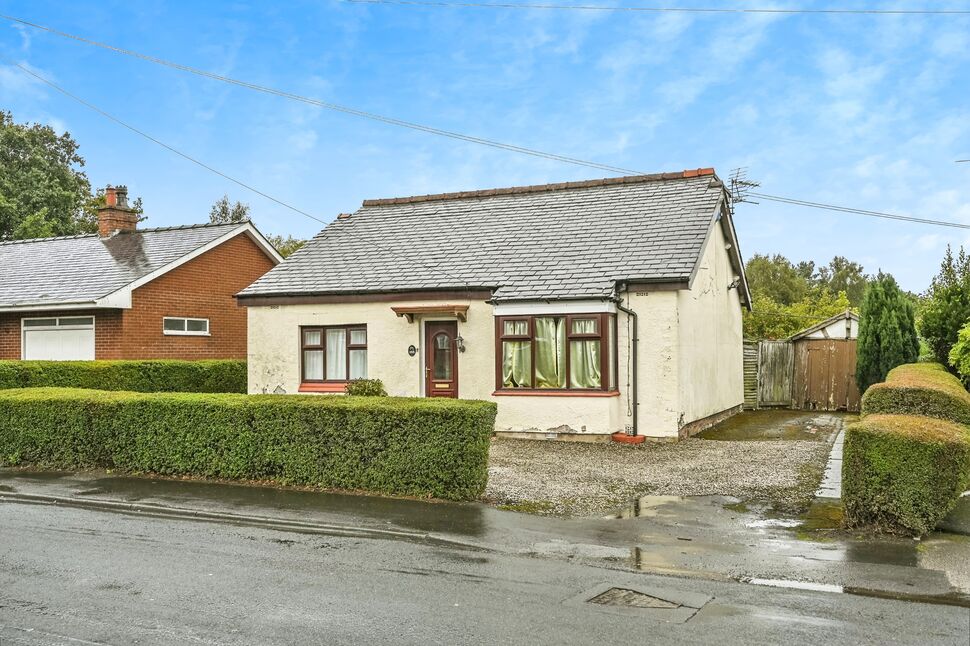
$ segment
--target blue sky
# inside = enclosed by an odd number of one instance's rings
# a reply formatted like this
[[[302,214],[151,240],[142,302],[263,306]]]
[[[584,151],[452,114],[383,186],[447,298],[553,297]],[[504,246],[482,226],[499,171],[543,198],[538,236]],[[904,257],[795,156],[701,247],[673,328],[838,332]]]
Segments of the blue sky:
[[[970,224],[970,166],[954,160],[970,158],[970,17],[704,15],[404,7],[337,2],[14,2],[0,0],[1,12],[188,65],[405,120],[645,172],[714,166],[724,178],[732,168],[746,165],[765,193]],[[327,221],[370,198],[594,178],[606,173],[418,133],[234,87],[0,21],[0,56],[22,63],[178,149]],[[206,221],[210,204],[224,194],[251,204],[255,221],[263,231],[309,237],[321,226],[160,149],[0,62],[0,105],[21,121],[40,121],[68,131],[79,141],[93,185],[124,184],[144,200],[149,227]],[[922,291],[938,266],[944,246],[970,243],[970,231],[894,222],[767,203],[739,205],[737,223],[743,255],[780,252],[795,260],[826,261],[836,253],[894,274],[906,289]],[[748,6],[822,7],[823,3],[748,0]],[[906,3],[895,7],[967,8],[966,2]],[[731,6],[720,0],[708,0],[704,6]]]

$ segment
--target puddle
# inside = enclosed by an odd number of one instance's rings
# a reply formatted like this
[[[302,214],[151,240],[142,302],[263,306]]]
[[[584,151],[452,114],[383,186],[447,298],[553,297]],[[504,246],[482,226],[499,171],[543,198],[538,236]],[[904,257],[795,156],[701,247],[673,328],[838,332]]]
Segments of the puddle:
[[[13,487],[9,485],[0,485],[0,492],[5,492],[12,493],[16,491],[17,490]]]
[[[778,579],[773,579],[751,578],[741,582],[764,586],[825,592],[842,593],[844,590],[842,585],[818,583],[806,581],[801,581]]]
[[[950,605],[970,608],[970,596],[956,592],[939,595],[927,595],[871,589],[860,587],[846,586],[805,581],[778,579],[749,578],[739,580],[743,583],[771,587],[862,596],[876,598],[939,605]]]
[[[797,519],[768,518],[750,521],[745,523],[745,527],[752,528],[792,528],[802,525],[802,521]]]
[[[698,434],[699,438],[710,440],[733,441],[783,440],[828,441],[832,435],[839,427],[844,415],[839,413],[821,413],[780,409],[774,410],[744,411]]]

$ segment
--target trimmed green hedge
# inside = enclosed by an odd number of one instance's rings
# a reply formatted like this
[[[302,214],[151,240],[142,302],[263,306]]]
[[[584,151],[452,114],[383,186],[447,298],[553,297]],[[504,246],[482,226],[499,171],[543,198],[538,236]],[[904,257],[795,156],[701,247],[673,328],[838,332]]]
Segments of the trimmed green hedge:
[[[933,530],[953,507],[961,494],[970,484],[970,429],[949,421],[909,415],[872,415],[848,427],[844,443],[842,496],[847,524],[851,527],[873,527],[886,531],[921,535]]]
[[[24,464],[63,469],[90,468],[236,479],[270,480],[282,483],[461,500],[479,498],[486,484],[489,441],[497,408],[490,402],[430,398],[341,397],[173,393],[140,393],[54,388],[0,390],[0,465]]]
[[[959,380],[938,363],[917,363],[901,365],[889,372],[886,382],[876,384],[867,389],[862,399],[862,415],[887,414],[920,415],[970,425],[970,395]]]
[[[247,366],[244,360],[211,360],[195,361],[173,360],[116,360],[112,361],[0,361],[0,389],[40,387],[58,387],[144,392],[246,393],[247,389]]]

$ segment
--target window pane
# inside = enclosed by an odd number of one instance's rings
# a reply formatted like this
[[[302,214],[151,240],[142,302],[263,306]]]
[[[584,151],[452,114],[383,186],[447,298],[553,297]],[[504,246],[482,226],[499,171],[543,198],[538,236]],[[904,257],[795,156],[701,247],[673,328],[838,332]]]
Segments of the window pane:
[[[441,333],[435,336],[433,340],[433,360],[432,379],[436,380],[449,381],[452,379],[452,346],[450,338],[447,334]]]
[[[506,320],[504,323],[504,335],[509,335],[522,336],[528,334],[528,321],[524,320]]]
[[[304,330],[304,345],[311,346],[317,346],[321,345],[322,341],[322,334],[320,330]]]
[[[203,319],[188,319],[187,322],[187,330],[193,332],[208,332],[208,321]]]
[[[58,326],[88,326],[93,325],[94,321],[93,317],[67,317],[58,319]]]
[[[23,323],[24,327],[56,326],[58,320],[54,318],[50,318],[48,319],[36,319],[24,320]]]
[[[535,330],[535,375],[537,388],[564,388],[566,383],[565,354],[565,319],[561,317],[541,317],[534,320]]]
[[[304,353],[304,364],[303,368],[304,372],[303,376],[304,380],[323,380],[324,375],[323,366],[323,356],[324,354],[322,350],[306,350]]]
[[[331,329],[326,331],[326,379],[331,380],[346,380],[347,376],[346,355],[346,339],[347,337],[345,329]]]
[[[532,383],[531,378],[532,369],[531,362],[531,341],[504,341],[503,346],[503,386],[507,388],[530,387]]]
[[[167,318],[163,322],[163,329],[167,331],[185,331],[185,319]]]
[[[600,340],[579,340],[570,342],[570,388],[601,388]]]
[[[572,319],[572,326],[571,334],[597,334],[597,319]]]
[[[360,329],[355,329],[350,331],[350,341],[351,345],[366,345],[367,339],[366,330]]]
[[[608,366],[609,371],[608,378],[608,388],[613,391],[616,387],[616,356],[617,352],[614,326],[612,320],[608,320],[607,338]]]
[[[350,356],[349,375],[350,379],[367,379],[367,349],[353,349],[349,351]]]

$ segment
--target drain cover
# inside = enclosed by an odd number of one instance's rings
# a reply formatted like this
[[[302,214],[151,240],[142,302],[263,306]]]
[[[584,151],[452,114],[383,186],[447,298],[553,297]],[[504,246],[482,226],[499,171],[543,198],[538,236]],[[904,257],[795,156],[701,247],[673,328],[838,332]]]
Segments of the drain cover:
[[[622,588],[613,587],[587,600],[591,603],[607,606],[615,606],[639,608],[664,609],[676,609],[681,607],[680,603],[673,602],[636,591]]]

